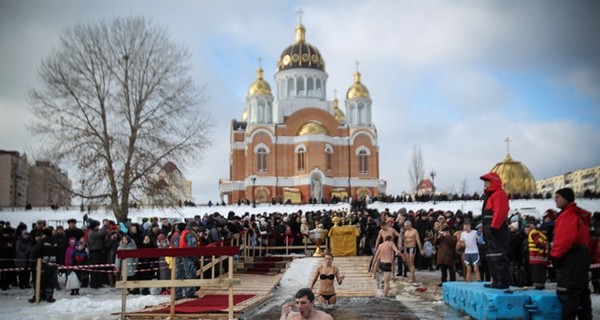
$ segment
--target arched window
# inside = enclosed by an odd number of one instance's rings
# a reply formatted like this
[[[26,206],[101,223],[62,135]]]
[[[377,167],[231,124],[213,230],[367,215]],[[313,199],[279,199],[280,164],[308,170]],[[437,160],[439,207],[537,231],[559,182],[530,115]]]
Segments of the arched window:
[[[302,146],[298,148],[296,152],[297,154],[297,171],[304,171],[305,169],[305,163],[306,149]]]
[[[264,100],[260,99],[259,99],[257,107],[257,123],[265,123],[265,104]]]
[[[261,147],[257,150],[256,154],[257,160],[256,159],[257,167],[257,172],[267,172],[267,151],[265,148]]]
[[[296,78],[296,91],[297,95],[305,96],[306,94],[304,90],[305,90],[305,78],[300,76]]]
[[[294,82],[294,78],[288,78],[287,81],[287,90],[288,94],[287,97],[290,97],[295,96],[295,92],[294,87],[295,89]]]
[[[367,124],[367,119],[366,106],[364,102],[360,102],[358,106],[358,124],[363,125]]]
[[[285,83],[286,85],[285,79],[281,79],[279,82],[279,89],[278,87],[279,98],[285,98],[285,95],[287,91],[286,88]]]
[[[358,153],[358,159],[359,169],[359,173],[368,173],[368,155],[366,150],[360,150]]]
[[[331,147],[332,146],[326,146],[325,151],[325,156],[326,170],[332,171],[333,155],[333,151]]]
[[[314,91],[314,78],[312,77],[308,77],[307,80],[307,95],[309,96],[313,96],[315,92]]]

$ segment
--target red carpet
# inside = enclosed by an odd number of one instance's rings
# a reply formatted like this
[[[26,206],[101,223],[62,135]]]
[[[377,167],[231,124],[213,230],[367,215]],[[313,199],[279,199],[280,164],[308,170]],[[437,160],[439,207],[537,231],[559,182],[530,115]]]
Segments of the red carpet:
[[[208,294],[197,299],[178,304],[175,307],[175,313],[201,313],[220,312],[227,311],[228,305],[228,295],[220,295]],[[256,295],[242,294],[236,294],[234,297],[234,305],[238,304],[255,296]],[[156,310],[150,311],[147,312],[158,313],[170,313],[170,306]]]

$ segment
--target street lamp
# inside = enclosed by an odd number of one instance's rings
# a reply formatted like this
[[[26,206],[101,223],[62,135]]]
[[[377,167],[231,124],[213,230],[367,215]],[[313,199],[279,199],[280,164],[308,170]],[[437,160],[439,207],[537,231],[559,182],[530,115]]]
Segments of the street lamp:
[[[82,179],[81,182],[81,202],[80,211],[83,212],[85,211],[84,202],[84,198],[83,196],[84,192],[85,180]]]
[[[432,169],[432,171],[430,173],[432,184],[432,196],[433,204],[437,204],[435,202],[435,177],[437,173]]]
[[[256,176],[254,175],[250,177],[251,180],[253,185],[252,186],[252,196],[253,208],[257,207],[256,206],[255,191]]]

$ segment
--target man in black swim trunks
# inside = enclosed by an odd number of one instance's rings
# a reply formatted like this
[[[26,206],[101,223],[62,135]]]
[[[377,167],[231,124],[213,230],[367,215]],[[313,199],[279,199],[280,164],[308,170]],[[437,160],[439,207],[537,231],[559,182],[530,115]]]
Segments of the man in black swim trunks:
[[[373,264],[370,271],[373,273],[373,278],[376,279],[377,272],[377,268],[381,269],[383,273],[384,286],[383,289],[383,297],[387,296],[390,286],[390,281],[392,274],[392,266],[395,256],[396,255],[401,254],[399,250],[392,240],[393,240],[392,235],[386,235],[383,243],[379,244],[376,250],[376,254],[373,260]]]

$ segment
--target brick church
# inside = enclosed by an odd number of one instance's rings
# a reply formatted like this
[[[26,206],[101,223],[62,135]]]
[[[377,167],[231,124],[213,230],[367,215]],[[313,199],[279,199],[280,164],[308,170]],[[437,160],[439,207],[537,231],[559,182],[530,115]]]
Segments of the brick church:
[[[256,73],[256,80],[250,85],[241,119],[232,119],[230,135],[230,148],[229,179],[220,179],[219,184],[221,200],[231,204],[246,201],[258,203],[282,202],[303,203],[316,203],[365,197],[376,196],[385,191],[385,182],[379,179],[379,151],[377,130],[372,121],[372,100],[357,68],[342,105],[336,97],[332,100],[327,99],[327,75],[325,59],[316,47],[305,41],[306,29],[300,22],[295,29],[295,42],[283,50],[278,61],[273,83],[275,91],[264,78],[263,69],[259,66]]]

